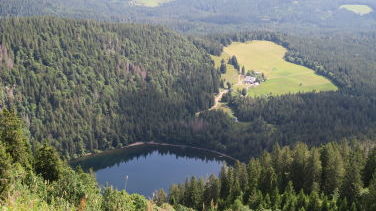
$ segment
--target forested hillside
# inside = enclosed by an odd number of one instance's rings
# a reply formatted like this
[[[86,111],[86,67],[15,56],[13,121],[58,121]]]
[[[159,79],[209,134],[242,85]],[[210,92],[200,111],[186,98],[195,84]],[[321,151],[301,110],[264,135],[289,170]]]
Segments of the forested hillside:
[[[14,108],[25,121],[33,139],[40,141],[47,139],[67,156],[122,146],[135,141],[151,141],[179,121],[209,107],[213,100],[213,93],[218,90],[218,75],[208,55],[182,36],[157,26],[122,24],[107,24],[90,21],[81,21],[52,18],[12,18],[0,20],[1,100],[2,107]]]
[[[275,146],[271,153],[265,152],[259,157],[252,159],[246,164],[238,162],[234,167],[223,167],[219,177],[213,176],[206,179],[192,177],[183,184],[171,186],[168,197],[164,198],[164,193],[160,191],[155,201],[160,202],[167,201],[175,205],[183,204],[198,210],[262,210],[266,209],[291,211],[296,210],[375,210],[376,184],[376,149],[367,144],[331,143],[317,147],[310,148],[301,142],[291,147],[283,147]]]
[[[94,176],[92,173],[84,173],[79,167],[75,170],[71,169],[65,161],[61,160],[57,151],[46,142],[42,144],[34,144],[34,149],[32,149],[27,135],[27,131],[21,119],[17,117],[15,113],[3,109],[0,114],[0,206],[2,210],[91,210],[118,210],[129,211],[152,210],[174,210],[170,205],[163,205],[166,209],[160,208],[142,196],[137,194],[129,194],[124,191],[119,191],[109,187],[99,188]],[[182,206],[178,206],[178,210],[189,210]]]
[[[376,60],[374,49],[375,37],[372,32],[358,35],[340,35],[336,37],[316,37],[304,38],[269,32],[256,32],[214,35],[203,37],[192,36],[188,39],[160,27],[143,25],[103,24],[90,21],[78,21],[53,18],[12,18],[1,20],[1,59],[2,107],[15,108],[25,121],[33,140],[40,141],[48,139],[67,157],[119,147],[138,141],[156,141],[197,146],[225,152],[243,161],[277,144],[286,145],[301,141],[314,145],[347,139],[369,140],[375,138],[376,119],[375,86],[371,79],[375,78]],[[201,112],[197,119],[194,114],[212,106],[214,93],[218,92],[219,82],[219,70],[215,70],[208,53],[219,55],[223,46],[235,41],[268,40],[284,46],[289,50],[285,57],[289,61],[312,68],[319,74],[327,77],[339,87],[338,92],[295,94],[263,98],[245,98],[230,92],[223,98],[231,107],[241,123],[237,123],[219,111]]]
[[[348,139],[367,140],[374,140],[376,123],[375,108],[376,97],[374,80],[376,71],[375,33],[353,34],[340,34],[306,38],[292,36],[284,34],[260,32],[244,33],[212,35],[195,41],[196,45],[201,46],[211,53],[216,55],[220,54],[222,47],[228,45],[233,41],[264,40],[272,41],[284,46],[288,49],[285,59],[292,62],[312,68],[318,74],[328,77],[340,88],[337,92],[295,94],[254,98],[240,96],[233,89],[221,99],[230,106],[240,123],[232,123],[230,118],[218,111],[213,111],[205,116],[210,116],[211,130],[206,130],[203,135],[193,135],[196,140],[204,136],[214,138],[206,139],[206,143],[215,143],[210,140],[215,140],[216,147],[224,149],[232,155],[242,159],[249,157],[266,149],[270,150],[275,143],[286,145],[292,144],[298,141],[302,141],[311,145],[317,145],[331,141],[336,141]]]
[[[0,0],[0,207],[12,210],[165,210],[216,210],[244,211],[269,209],[276,210],[376,210],[376,188],[376,31],[376,3],[372,0],[358,1],[371,9],[367,13],[358,14],[340,6],[351,3],[344,0],[305,0],[291,1],[269,0],[177,0],[152,7],[145,7],[133,0]],[[88,154],[125,146],[132,143],[150,141],[193,146],[223,153],[240,160],[233,166],[225,166],[218,177],[212,176],[206,179],[190,178],[185,184],[173,185],[168,194],[161,190],[154,195],[154,203],[137,194],[133,195],[109,187],[99,188],[92,174],[79,169],[73,170],[65,161]],[[225,86],[221,73],[228,65],[240,72],[241,67],[235,55],[229,55],[229,60],[216,68],[209,54],[220,56],[224,47],[234,42],[245,42],[251,40],[264,40],[273,42],[287,49],[284,60],[313,69],[316,74],[326,77],[338,87],[338,91],[300,93],[252,97]],[[212,109],[214,97],[220,91],[221,104],[226,106],[227,111]],[[183,35],[153,23],[163,24],[190,35]]]
[[[354,2],[342,0],[315,0],[293,1],[269,0],[192,0],[188,1],[184,0],[174,0],[156,7],[151,8],[142,6],[139,0],[114,0],[110,1],[104,0],[67,0],[63,1],[59,0],[0,0],[0,16],[9,16],[53,15],[61,17],[90,18],[98,20],[134,22],[160,23],[168,25],[180,31],[189,32],[218,32],[251,30],[255,27],[260,27],[275,30],[293,31],[299,33],[306,31],[311,31],[340,29],[344,29],[353,31],[372,30],[376,24],[375,20],[376,12],[372,12],[364,15],[359,15],[345,9],[340,9],[343,4],[354,4]],[[355,3],[365,5],[374,10],[376,9],[376,3],[372,0],[362,0]],[[150,2],[154,0],[144,0],[141,2]]]

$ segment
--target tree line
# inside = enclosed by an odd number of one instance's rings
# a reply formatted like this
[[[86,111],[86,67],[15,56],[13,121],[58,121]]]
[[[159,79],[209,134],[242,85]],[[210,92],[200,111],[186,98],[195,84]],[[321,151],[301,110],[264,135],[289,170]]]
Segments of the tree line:
[[[247,163],[237,163],[233,166],[224,166],[218,177],[213,175],[206,179],[192,177],[183,184],[172,185],[167,195],[162,191],[158,191],[154,198],[156,202],[166,201],[174,205],[181,204],[199,210],[260,210],[264,209],[281,210],[374,210],[376,206],[375,200],[376,196],[376,149],[373,144],[365,143],[348,142],[344,143],[330,143],[316,147],[310,147],[302,142],[292,146],[281,147],[277,144],[271,152],[264,152],[259,157],[253,158]]]

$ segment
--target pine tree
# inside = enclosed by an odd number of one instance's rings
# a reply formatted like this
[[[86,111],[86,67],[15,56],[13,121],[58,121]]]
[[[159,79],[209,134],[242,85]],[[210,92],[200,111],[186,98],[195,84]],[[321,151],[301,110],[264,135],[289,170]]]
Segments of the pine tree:
[[[346,170],[341,189],[341,196],[345,198],[347,198],[350,203],[353,203],[359,195],[362,189],[362,183],[360,171],[360,165],[358,161],[357,162],[355,153],[351,153],[350,158],[347,165]]]
[[[245,88],[243,88],[241,92],[242,95],[245,96],[247,95],[247,89]]]
[[[251,209],[256,209],[262,207],[263,207],[263,195],[261,191],[259,190],[252,190],[248,200],[248,204]]]
[[[175,205],[181,203],[182,203],[182,196],[183,198],[182,191],[183,187],[179,187],[178,185],[174,184],[170,187],[169,191],[168,200],[168,201],[170,204]]]
[[[305,178],[304,186],[304,190],[308,193],[312,192],[313,191],[319,191],[321,181],[322,167],[320,157],[320,153],[318,149],[314,147],[311,151],[310,156],[309,156],[306,168],[306,173],[304,173],[308,176]]]
[[[376,169],[376,148],[373,148],[369,154],[364,168],[363,175],[364,186],[367,188],[370,182],[373,177],[373,175]]]
[[[366,199],[367,209],[367,210],[371,211],[376,210],[376,174],[374,174],[373,178],[370,180],[369,185],[369,193]]]
[[[232,56],[229,60],[229,62],[228,63],[232,65],[233,65],[236,70],[240,71],[240,66],[236,57],[237,56]]]
[[[273,162],[273,166],[278,177],[278,187],[280,190],[284,190],[291,179],[291,164],[293,160],[292,155],[292,151],[291,153],[290,147],[286,147],[282,148],[278,145],[276,145],[273,149],[272,156]]]
[[[12,182],[10,180],[11,178],[10,170],[12,166],[12,161],[11,156],[7,153],[5,148],[1,142],[0,143],[0,199],[2,195],[8,191],[9,184]]]
[[[157,191],[153,194],[153,201],[159,206],[160,206],[165,203],[167,202],[167,195],[163,189],[161,189]]]
[[[278,188],[276,187],[272,193],[271,196],[271,200],[273,205],[272,208],[274,210],[276,210],[280,208],[282,200],[281,198],[281,194],[279,192]]]
[[[23,125],[20,119],[16,115],[13,111],[3,110],[0,114],[0,139],[3,143],[6,150],[12,158],[13,162],[19,163],[27,169],[31,169],[31,152],[29,143],[24,130]]]
[[[261,178],[260,181],[259,185],[260,189],[263,193],[270,193],[273,191],[277,184],[277,176],[272,166],[272,162],[271,157],[269,153],[264,153],[261,158],[260,162],[262,167],[260,177]]]
[[[230,193],[231,186],[232,182],[230,180],[228,175],[229,167],[225,166],[224,165],[221,169],[221,171],[219,177],[221,185],[220,194],[220,198],[225,199],[227,198]]]
[[[245,69],[245,68],[246,67],[242,66],[241,74],[244,75],[245,75],[245,71],[246,73]]]
[[[248,185],[248,181],[247,166],[243,163],[237,162],[235,166],[236,177],[238,178],[241,190],[243,193],[246,192]]]
[[[357,211],[358,210],[356,205],[355,202],[353,202],[350,208],[350,211]]]
[[[307,210],[312,211],[320,211],[321,209],[321,203],[320,198],[317,192],[313,191],[309,196],[309,204]]]
[[[205,185],[204,198],[204,202],[208,208],[210,204],[218,204],[219,199],[220,195],[220,182],[218,178],[217,178],[213,175],[211,175]]]
[[[338,150],[334,146],[334,144],[328,144],[323,147],[321,154],[322,170],[322,181],[321,185],[322,189],[321,190],[326,194],[332,194],[336,188],[340,188],[340,185],[342,182],[344,174],[344,166],[342,157]]]
[[[52,181],[58,180],[60,176],[61,172],[61,161],[58,154],[54,148],[46,144],[43,144],[37,151],[35,155],[35,161],[34,168],[36,173],[42,176],[45,180]]]
[[[305,194],[303,190],[301,190],[297,196],[297,207],[301,208],[305,208],[306,209],[308,207],[309,201],[308,197]]]
[[[293,157],[293,161],[291,165],[291,172],[292,180],[294,184],[296,192],[302,189],[303,189],[305,180],[309,179],[312,175],[306,175],[306,166],[308,155],[308,150],[307,145],[303,144],[304,143],[300,143],[295,146],[294,151]]]
[[[338,210],[342,211],[346,211],[349,210],[348,203],[346,198],[344,198],[337,201],[338,206]]]
[[[264,208],[269,209],[272,207],[272,204],[269,193],[267,193],[264,198]]]
[[[222,59],[220,67],[220,71],[223,75],[224,74],[227,72],[227,67],[225,61]]]

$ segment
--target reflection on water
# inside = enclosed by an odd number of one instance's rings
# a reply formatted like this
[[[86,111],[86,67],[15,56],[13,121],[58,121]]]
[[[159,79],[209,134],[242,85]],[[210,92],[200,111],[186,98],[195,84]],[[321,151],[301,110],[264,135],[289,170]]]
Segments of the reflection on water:
[[[150,197],[153,192],[158,189],[163,188],[167,191],[171,184],[182,183],[189,177],[193,176],[200,177],[207,177],[213,174],[218,174],[224,162],[231,164],[232,161],[224,158],[213,153],[190,148],[186,148],[167,146],[138,146],[123,150],[118,150],[93,156],[83,160],[72,163],[73,167],[79,165],[85,170],[92,169],[95,171],[97,180],[101,185],[111,185],[119,189],[125,189],[131,193],[139,193]]]

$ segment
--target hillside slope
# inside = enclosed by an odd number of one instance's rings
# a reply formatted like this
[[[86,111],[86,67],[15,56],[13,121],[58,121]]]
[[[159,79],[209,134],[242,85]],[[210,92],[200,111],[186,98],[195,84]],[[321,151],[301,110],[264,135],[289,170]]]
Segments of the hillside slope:
[[[58,154],[54,148],[45,143],[35,145],[32,151],[23,121],[18,118],[14,112],[10,112],[6,110],[0,110],[0,210],[7,210],[96,210],[111,210],[134,211],[147,210],[170,211],[176,210],[168,204],[157,204],[138,194],[129,194],[125,191],[119,191],[111,187],[99,187],[92,173],[85,173],[78,167],[75,171],[64,161],[60,159]],[[179,210],[192,210],[181,206],[175,206]]]
[[[302,29],[311,31],[317,29],[327,29],[330,31],[334,28],[350,30],[355,30],[374,29],[376,22],[376,13],[372,12],[361,16],[350,11],[340,8],[343,4],[348,2],[341,0],[333,0],[331,1],[323,0],[287,1],[265,0],[193,0],[189,1],[181,0],[177,0],[158,5],[162,1],[148,0],[114,0],[110,1],[100,0],[68,0],[64,1],[58,0],[0,0],[0,16],[17,16],[48,15],[64,17],[85,18],[90,18],[101,20],[163,23],[183,31],[207,32],[214,31],[226,31],[230,30],[237,31],[247,29],[252,29],[256,26],[291,31],[301,32]],[[362,0],[360,3],[374,9],[376,8],[376,3],[372,0]]]
[[[134,141],[147,141],[161,136],[160,131],[178,121],[212,105],[212,93],[218,90],[217,74],[208,55],[198,49],[185,38],[163,28],[144,25],[104,24],[88,21],[78,21],[53,18],[13,18],[1,20],[0,26],[1,96],[1,103],[3,107],[15,108],[25,120],[33,138],[37,140],[50,139],[55,146],[70,155],[92,152],[96,149],[105,149],[122,146]]]

